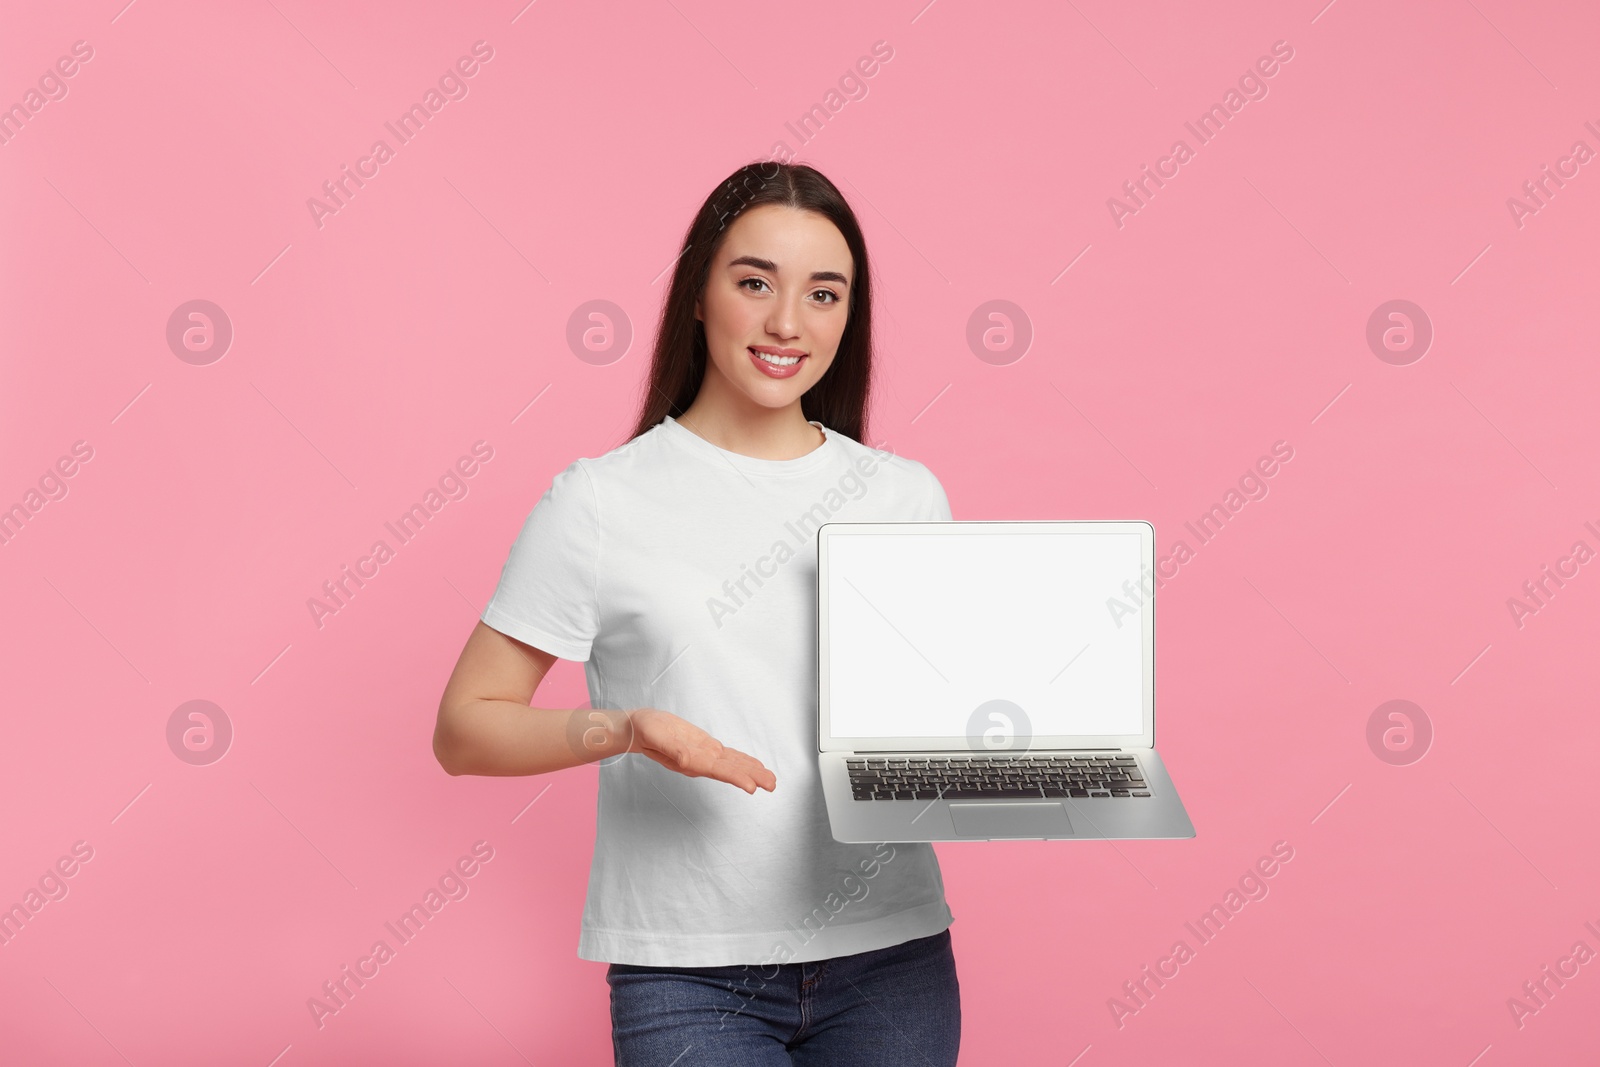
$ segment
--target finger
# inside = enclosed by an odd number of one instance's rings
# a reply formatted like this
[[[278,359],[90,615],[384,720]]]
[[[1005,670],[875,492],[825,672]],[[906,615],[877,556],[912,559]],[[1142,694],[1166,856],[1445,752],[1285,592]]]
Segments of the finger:
[[[729,759],[743,762],[754,767],[758,767],[762,766],[759,760],[741,750],[726,746],[722,746],[721,754]]]
[[[738,785],[752,794],[756,788],[763,788],[770,792],[775,789],[775,775],[761,764],[759,760],[745,753],[729,749],[726,753],[727,759],[721,766],[725,772],[720,779]]]
[[[739,750],[727,749],[728,754],[739,761],[756,780],[761,780],[763,776],[770,778],[774,777],[771,771],[757,758]]]
[[[771,792],[775,789],[775,775],[753,756],[722,744],[710,735],[695,729],[696,737],[684,737],[681,733],[673,738],[645,744],[645,754],[667,768],[688,777],[708,777],[734,785],[751,794],[759,787]]]
[[[771,792],[775,787],[775,774],[751,758],[748,763],[740,763],[739,772],[742,781],[749,781],[752,793],[755,788],[761,788]]]
[[[692,778],[705,777],[731,784],[752,795],[760,787],[770,792],[775,790],[775,777],[772,772],[763,768],[755,772],[738,762],[719,758],[703,768],[694,766],[692,761],[686,764],[675,761],[666,754],[658,751],[653,751],[646,754],[668,769]]]

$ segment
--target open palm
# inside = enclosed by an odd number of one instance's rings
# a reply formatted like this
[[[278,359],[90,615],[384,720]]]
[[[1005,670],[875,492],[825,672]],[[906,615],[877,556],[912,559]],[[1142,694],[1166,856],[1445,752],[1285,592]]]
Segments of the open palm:
[[[669,769],[689,777],[707,777],[733,784],[751,794],[759,787],[772,792],[775,788],[775,775],[757,759],[741,751],[726,746],[702,729],[674,714],[659,709],[645,708],[631,712],[633,739],[631,750],[639,752]]]

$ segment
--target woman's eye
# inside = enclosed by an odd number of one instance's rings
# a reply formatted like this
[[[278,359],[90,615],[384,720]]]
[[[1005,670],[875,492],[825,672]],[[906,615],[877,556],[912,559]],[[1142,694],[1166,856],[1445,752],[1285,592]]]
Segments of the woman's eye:
[[[814,297],[825,296],[829,299],[817,301],[820,303],[832,305],[840,302],[840,297],[834,291],[824,289],[812,294]],[[771,290],[764,279],[753,276],[742,280],[738,283],[738,287],[745,287],[752,284],[766,287]],[[759,291],[752,289],[746,291]]]

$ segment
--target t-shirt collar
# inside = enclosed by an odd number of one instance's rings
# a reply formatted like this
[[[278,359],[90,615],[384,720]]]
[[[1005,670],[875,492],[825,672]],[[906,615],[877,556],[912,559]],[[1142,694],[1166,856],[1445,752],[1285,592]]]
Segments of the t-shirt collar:
[[[690,430],[672,416],[667,414],[660,426],[665,439],[724,469],[732,468],[747,473],[784,475],[808,473],[824,466],[836,455],[839,448],[837,434],[818,421],[808,420],[809,424],[821,430],[824,436],[824,442],[805,455],[790,459],[775,460],[752,457],[723,449]]]

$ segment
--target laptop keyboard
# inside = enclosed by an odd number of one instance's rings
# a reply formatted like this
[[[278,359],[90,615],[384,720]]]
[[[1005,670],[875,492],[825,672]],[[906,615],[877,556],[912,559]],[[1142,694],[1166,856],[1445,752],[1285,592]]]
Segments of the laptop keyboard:
[[[847,758],[847,764],[854,800],[933,800],[942,799],[1145,797],[1152,796],[1134,757],[1125,755],[1107,756],[1014,757],[994,756]]]

